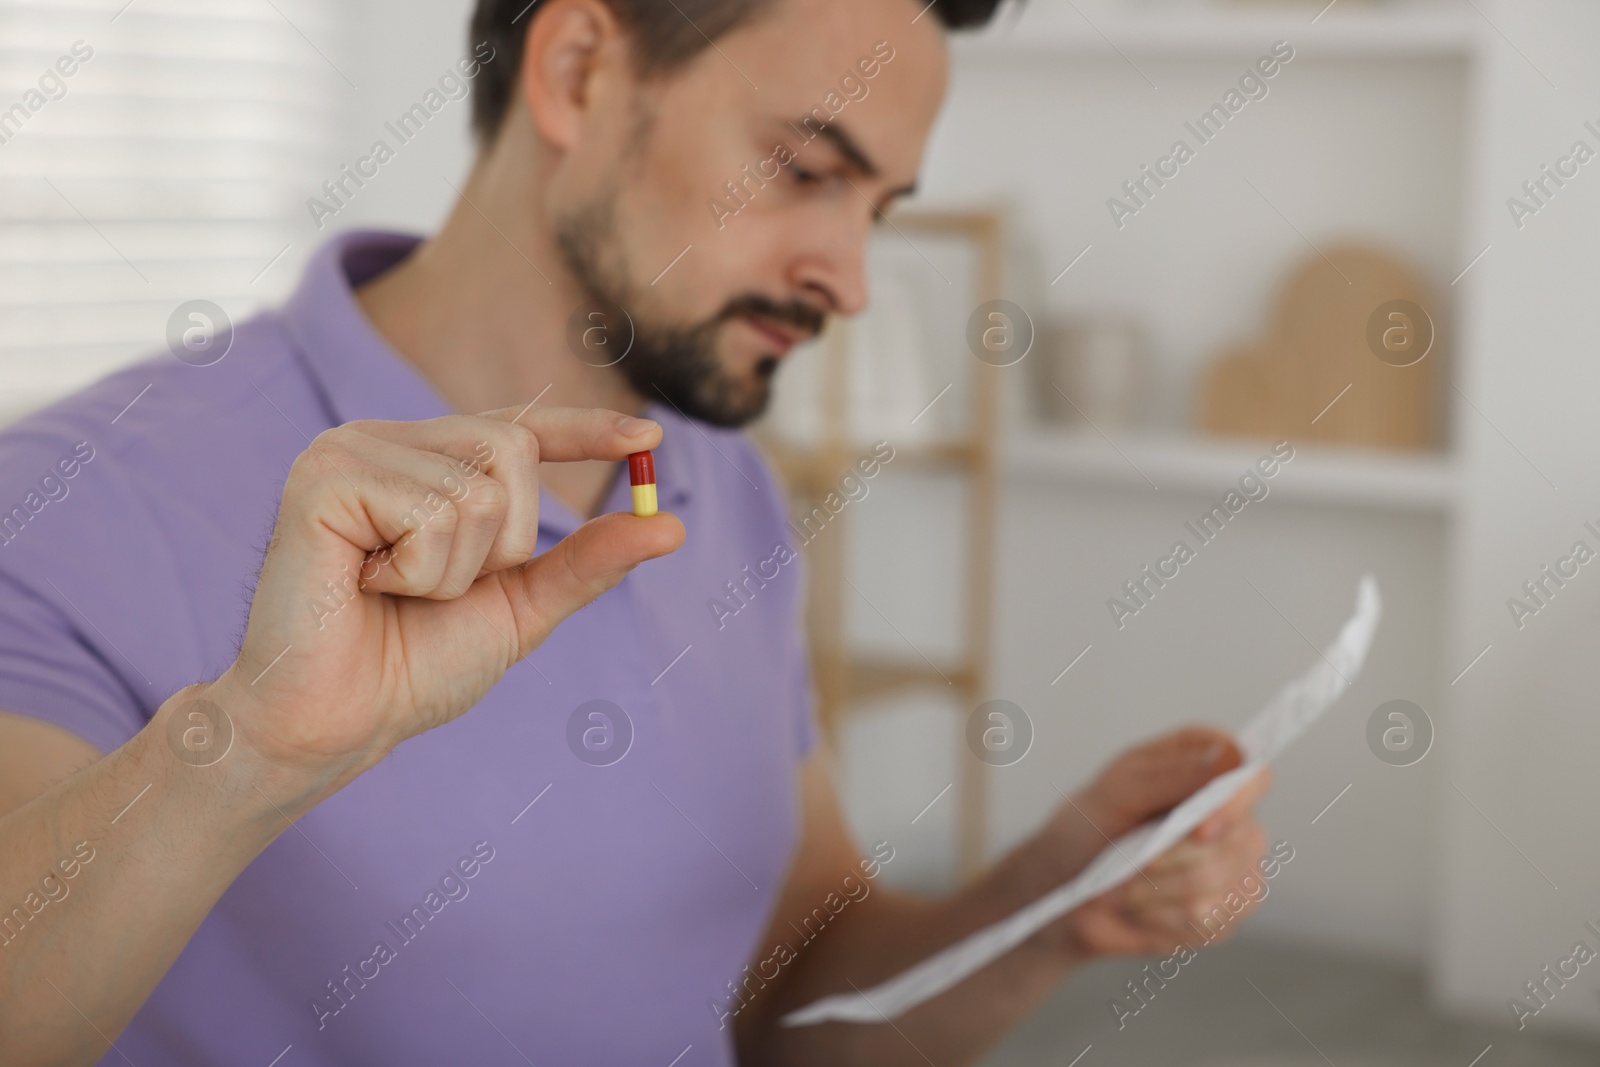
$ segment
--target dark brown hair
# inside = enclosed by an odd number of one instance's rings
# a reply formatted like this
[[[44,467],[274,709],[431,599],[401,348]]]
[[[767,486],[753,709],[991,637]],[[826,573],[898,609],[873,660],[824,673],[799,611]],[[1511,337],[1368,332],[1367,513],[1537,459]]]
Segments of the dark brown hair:
[[[641,76],[669,73],[694,58],[717,39],[747,23],[771,6],[773,0],[604,0],[628,31]],[[527,29],[538,12],[541,0],[479,0],[471,24],[471,43],[475,46],[485,42],[494,48],[494,61],[483,66],[473,95],[473,128],[481,144],[492,142],[509,108],[516,76],[520,68]],[[1004,0],[935,0],[930,9],[948,29],[958,29],[986,24]]]

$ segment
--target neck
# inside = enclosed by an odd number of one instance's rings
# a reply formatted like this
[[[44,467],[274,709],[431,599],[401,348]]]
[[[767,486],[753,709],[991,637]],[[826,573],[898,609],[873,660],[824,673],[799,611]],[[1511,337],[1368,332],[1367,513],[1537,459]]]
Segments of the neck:
[[[520,407],[539,397],[539,406],[601,407],[638,415],[645,404],[615,369],[590,367],[567,349],[567,320],[583,298],[564,266],[549,219],[537,212],[538,196],[525,175],[517,181],[513,168],[497,166],[491,153],[474,170],[442,229],[401,263],[358,290],[356,298],[376,330],[459,414]],[[541,464],[541,483],[581,517],[595,515],[615,475],[615,463]]]

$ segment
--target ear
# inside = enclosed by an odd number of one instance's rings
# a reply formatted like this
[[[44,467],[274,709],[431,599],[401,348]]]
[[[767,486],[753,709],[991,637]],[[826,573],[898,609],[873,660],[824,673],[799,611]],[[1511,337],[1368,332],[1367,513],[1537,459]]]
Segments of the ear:
[[[621,26],[604,0],[542,0],[528,29],[518,81],[521,96],[543,138],[561,150],[570,149],[581,137],[585,121],[610,82],[627,74],[628,50]]]

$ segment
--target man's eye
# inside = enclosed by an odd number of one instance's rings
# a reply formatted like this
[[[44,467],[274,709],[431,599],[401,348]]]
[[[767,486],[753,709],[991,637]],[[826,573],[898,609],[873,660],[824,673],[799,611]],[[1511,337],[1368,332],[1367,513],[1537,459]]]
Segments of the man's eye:
[[[819,174],[791,163],[790,168],[793,179],[801,185],[813,185],[820,184],[822,179]]]

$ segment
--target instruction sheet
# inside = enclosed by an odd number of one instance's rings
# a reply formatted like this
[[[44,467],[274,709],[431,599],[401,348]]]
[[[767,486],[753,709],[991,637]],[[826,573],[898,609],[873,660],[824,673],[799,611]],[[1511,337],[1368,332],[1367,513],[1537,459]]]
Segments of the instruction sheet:
[[[784,1025],[799,1026],[831,1021],[871,1023],[891,1019],[949,989],[993,961],[1060,916],[1129,880],[1143,867],[1183,839],[1207,817],[1222,807],[1254,774],[1295,740],[1342,695],[1362,669],[1381,615],[1381,599],[1375,577],[1366,574],[1359,583],[1356,610],[1342,628],[1333,646],[1319,657],[1305,674],[1284,686],[1236,736],[1245,763],[1211,781],[1163,817],[1144,824],[1107,846],[1078,876],[1001,921],[976,932],[896,976],[862,992],[829,996],[784,1016]]]

